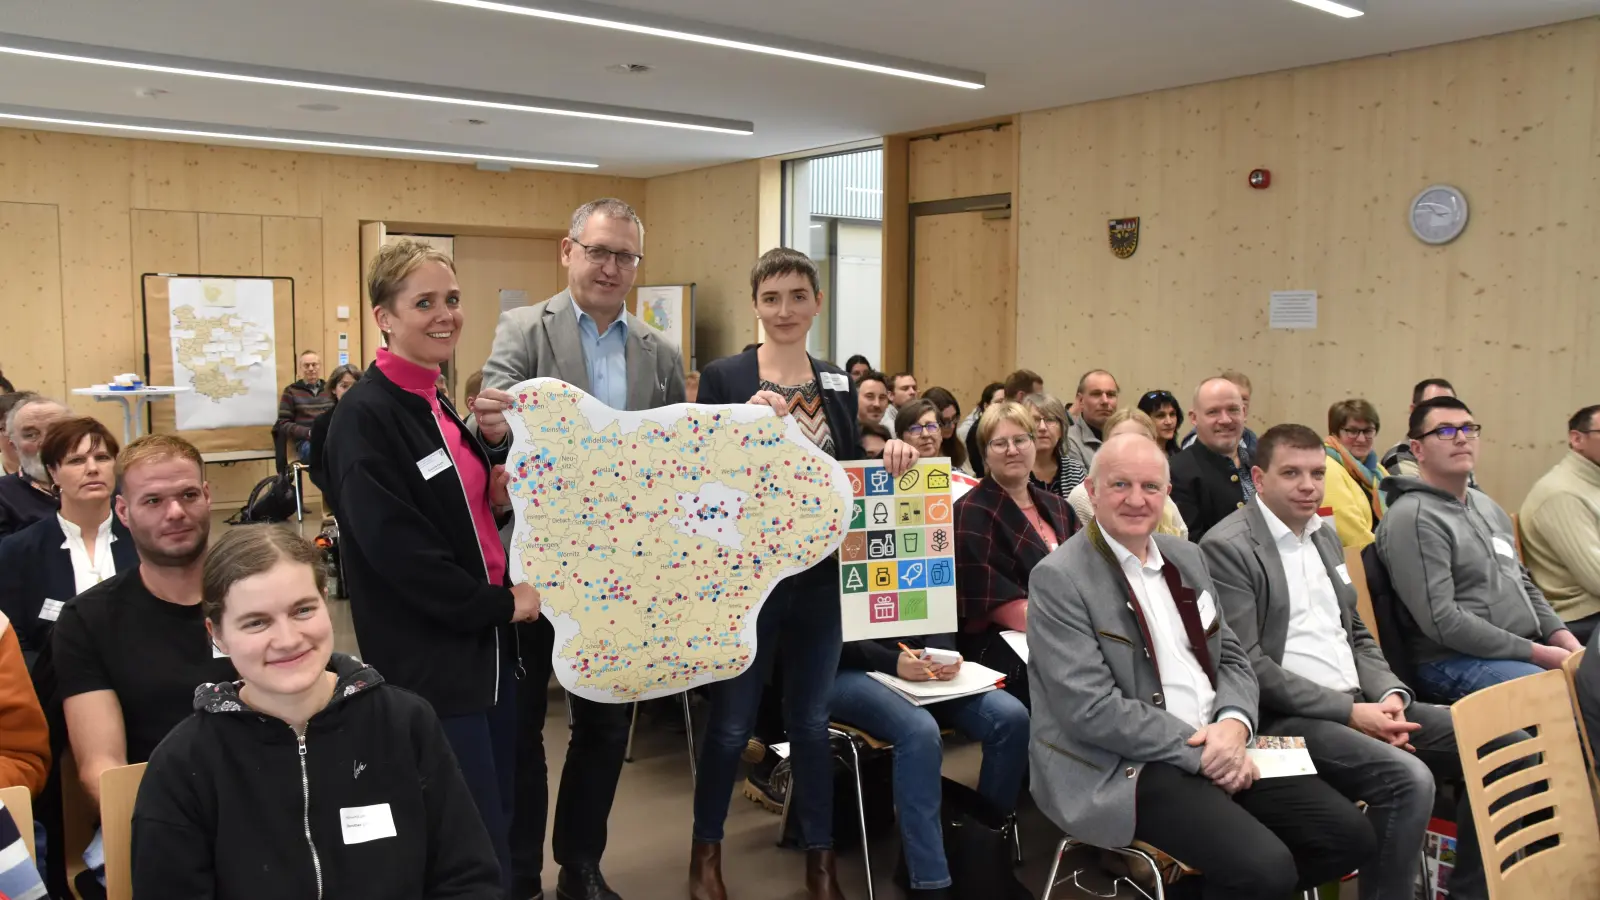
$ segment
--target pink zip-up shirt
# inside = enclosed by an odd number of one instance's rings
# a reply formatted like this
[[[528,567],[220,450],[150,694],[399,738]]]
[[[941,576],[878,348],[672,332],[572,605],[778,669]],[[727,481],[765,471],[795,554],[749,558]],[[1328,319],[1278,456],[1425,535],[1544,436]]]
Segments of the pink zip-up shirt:
[[[495,522],[489,492],[490,472],[483,460],[472,451],[469,436],[442,408],[436,388],[439,371],[417,365],[392,353],[386,348],[379,348],[376,357],[377,366],[384,375],[403,389],[427,400],[445,441],[446,448],[458,472],[465,491],[471,515],[485,562],[490,584],[501,585],[508,565]]]

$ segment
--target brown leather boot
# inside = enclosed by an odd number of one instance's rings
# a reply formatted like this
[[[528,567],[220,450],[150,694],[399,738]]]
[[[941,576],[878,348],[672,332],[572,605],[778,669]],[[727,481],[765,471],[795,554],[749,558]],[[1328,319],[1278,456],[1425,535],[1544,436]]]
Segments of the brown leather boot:
[[[832,849],[807,851],[806,877],[807,895],[810,900],[845,900],[837,879],[836,852]]]
[[[704,843],[699,841],[692,843],[689,878],[689,900],[728,900],[720,869],[720,843]]]

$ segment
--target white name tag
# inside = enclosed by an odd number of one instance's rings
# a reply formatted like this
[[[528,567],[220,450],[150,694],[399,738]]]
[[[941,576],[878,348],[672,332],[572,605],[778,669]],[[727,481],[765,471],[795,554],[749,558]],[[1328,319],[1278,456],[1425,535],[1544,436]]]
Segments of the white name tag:
[[[848,392],[850,389],[850,382],[848,376],[834,373],[822,372],[820,373],[822,388],[825,390],[830,390]]]
[[[1495,551],[1501,555],[1511,559],[1515,559],[1515,550],[1512,544],[1501,537],[1497,536],[1492,536],[1491,541]]]
[[[45,599],[42,605],[38,618],[45,621],[56,621],[58,618],[64,606],[64,602],[51,599]]]
[[[212,659],[228,658],[228,654],[222,651],[218,645],[213,642],[211,643]]]
[[[397,834],[389,803],[353,808],[342,808],[340,812],[343,840],[346,845],[358,844],[380,839],[393,837]]]
[[[1347,565],[1343,564],[1336,565],[1336,571],[1342,580],[1344,584],[1349,585],[1352,583],[1348,570]]]
[[[1197,605],[1201,620],[1201,624],[1204,629],[1209,629],[1216,617],[1215,603],[1208,591],[1202,591],[1197,600]]]
[[[417,461],[418,468],[425,480],[429,480],[452,467],[453,463],[446,449],[442,448]]]

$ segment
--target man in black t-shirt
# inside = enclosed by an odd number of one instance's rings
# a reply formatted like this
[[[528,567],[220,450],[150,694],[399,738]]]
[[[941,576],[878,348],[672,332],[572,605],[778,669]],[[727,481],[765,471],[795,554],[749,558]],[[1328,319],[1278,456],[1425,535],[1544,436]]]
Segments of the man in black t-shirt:
[[[121,487],[115,511],[131,533],[141,564],[80,594],[63,607],[53,635],[54,665],[69,738],[83,787],[98,804],[100,776],[108,769],[145,761],[168,732],[191,713],[195,688],[202,683],[237,679],[234,667],[209,641],[200,604],[202,567],[209,536],[210,497],[199,452],[180,437],[150,434],[122,449],[115,466]]]

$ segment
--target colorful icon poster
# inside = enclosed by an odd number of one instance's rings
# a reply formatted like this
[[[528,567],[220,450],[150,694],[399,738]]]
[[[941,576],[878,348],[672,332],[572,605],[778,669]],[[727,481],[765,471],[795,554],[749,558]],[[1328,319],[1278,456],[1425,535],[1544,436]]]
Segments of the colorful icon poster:
[[[843,635],[844,641],[901,637],[950,632],[957,630],[954,545],[955,540],[951,466],[947,458],[925,459],[896,479],[877,461],[844,462],[852,493],[852,518],[840,552]]]

